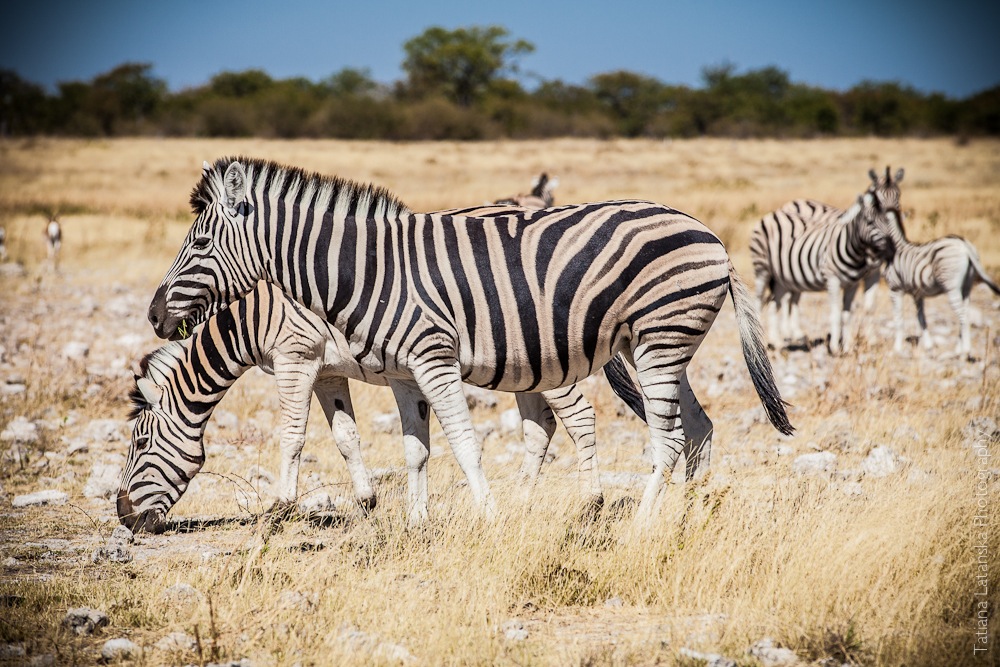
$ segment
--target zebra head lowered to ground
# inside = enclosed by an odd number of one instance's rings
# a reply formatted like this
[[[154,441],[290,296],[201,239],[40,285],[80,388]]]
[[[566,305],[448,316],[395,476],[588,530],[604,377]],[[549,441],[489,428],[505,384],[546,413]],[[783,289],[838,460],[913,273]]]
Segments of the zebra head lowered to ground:
[[[547,208],[552,206],[554,202],[554,191],[559,183],[558,178],[550,178],[548,174],[543,171],[532,183],[531,191],[527,194],[521,194],[496,200],[494,203],[498,205],[511,205],[529,208]]]
[[[259,278],[274,283],[291,298],[320,315],[346,337],[353,358],[368,371],[383,375],[394,391],[421,394],[436,414],[478,506],[489,516],[494,504],[481,464],[481,452],[462,389],[462,382],[502,391],[537,392],[569,386],[600,370],[621,352],[636,369],[652,443],[654,468],[640,504],[639,520],[649,518],[669,472],[688,442],[707,442],[713,428],[690,388],[685,370],[729,294],[733,297],[742,346],[753,383],[772,423],[783,432],[792,432],[761,338],[758,316],[720,240],[700,222],[672,208],[646,201],[599,202],[486,217],[414,213],[386,191],[261,160],[223,159],[207,167],[191,198],[198,217],[149,307],[150,320],[160,336],[171,336],[184,318],[198,319],[249,291]]]

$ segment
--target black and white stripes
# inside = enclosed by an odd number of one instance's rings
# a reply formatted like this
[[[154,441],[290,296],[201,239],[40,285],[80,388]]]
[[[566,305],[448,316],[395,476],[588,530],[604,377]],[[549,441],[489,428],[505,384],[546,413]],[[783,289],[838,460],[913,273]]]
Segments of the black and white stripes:
[[[681,450],[710,436],[693,414],[701,411],[693,394],[686,393],[686,367],[731,290],[735,300],[751,375],[773,423],[785,432],[791,431],[761,347],[754,310],[739,302],[739,280],[719,239],[699,222],[669,207],[642,201],[617,201],[516,212],[491,218],[413,213],[386,192],[259,160],[224,159],[207,168],[192,198],[198,217],[150,305],[150,319],[160,336],[172,335],[183,318],[200,319],[251,290],[258,279],[266,279],[324,318],[345,336],[353,359],[367,370],[384,376],[394,391],[423,394],[436,414],[479,504],[489,512],[492,502],[460,382],[509,391],[534,392],[568,386],[599,370],[621,351],[636,368],[653,443],[654,469],[642,507],[648,512]]]

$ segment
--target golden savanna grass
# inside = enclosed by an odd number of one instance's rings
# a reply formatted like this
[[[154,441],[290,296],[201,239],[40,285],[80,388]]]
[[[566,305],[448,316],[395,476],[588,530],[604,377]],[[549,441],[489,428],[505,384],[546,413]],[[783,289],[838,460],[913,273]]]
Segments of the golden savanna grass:
[[[268,501],[268,485],[247,479],[250,464],[277,472],[277,401],[272,379],[252,371],[233,388],[220,407],[236,415],[238,428],[212,427],[206,469],[170,516],[243,519],[239,522],[207,522],[161,536],[141,536],[129,565],[93,564],[89,556],[117,524],[111,501],[86,499],[82,492],[92,462],[126,449],[126,442],[93,443],[87,457],[50,456],[48,468],[3,459],[0,510],[0,558],[8,559],[0,579],[0,645],[23,643],[27,656],[55,654],[57,663],[92,664],[104,638],[127,636],[144,648],[139,664],[196,664],[247,657],[256,665],[470,664],[549,665],[694,664],[680,649],[722,654],[753,666],[746,648],[764,636],[794,650],[802,661],[887,665],[991,664],[999,651],[995,591],[1000,589],[998,443],[970,432],[969,420],[1000,414],[1000,301],[982,286],[974,288],[973,363],[948,356],[958,329],[944,299],[929,300],[928,315],[940,349],[892,355],[890,306],[883,288],[874,314],[861,318],[857,350],[834,360],[820,347],[771,355],[798,434],[784,439],[765,423],[740,354],[732,307],[726,306],[691,367],[692,384],[715,423],[713,472],[701,483],[670,485],[653,530],[636,532],[629,519],[648,465],[642,458],[646,427],[620,407],[602,378],[582,384],[598,411],[598,453],[608,502],[595,521],[584,520],[572,444],[562,430],[528,504],[512,481],[520,460],[519,435],[497,431],[484,441],[484,463],[501,508],[496,522],[480,522],[439,429],[432,430],[431,519],[422,530],[405,529],[405,476],[399,435],[374,431],[370,416],[395,409],[389,391],[352,384],[367,464],[378,471],[379,506],[366,518],[350,512],[326,526],[298,519],[270,536],[252,520]],[[16,372],[29,389],[0,399],[0,431],[17,416],[50,421],[36,449],[56,454],[93,418],[126,419],[129,366],[157,344],[144,320],[144,308],[190,225],[187,197],[205,159],[244,153],[386,186],[417,211],[471,205],[523,191],[540,170],[559,177],[556,203],[642,197],[674,206],[702,220],[724,240],[741,275],[753,282],[747,246],[752,223],[790,198],[809,197],[846,208],[868,183],[868,168],[906,167],[901,199],[911,239],[960,233],[976,245],[990,274],[1000,278],[1000,143],[937,140],[735,141],[559,141],[476,143],[281,142],[149,139],[93,142],[46,140],[0,142],[0,223],[7,227],[9,253],[28,268],[25,276],[0,276],[0,382]],[[299,491],[349,495],[348,475],[317,410],[310,428]],[[986,465],[990,654],[974,656],[977,581],[977,472]],[[67,607],[102,608],[112,622],[98,637],[73,637],[59,627]],[[42,231],[48,213],[61,215],[65,240],[58,274],[45,267]],[[55,485],[70,493],[69,506],[12,509],[12,496]],[[792,470],[794,457],[820,450],[838,455],[835,474],[804,475]],[[900,455],[899,470],[883,477],[859,474],[863,460],[879,445]],[[817,339],[827,332],[825,295],[804,296],[805,328]],[[156,641],[174,630],[198,637],[201,650],[181,655],[155,648]],[[57,353],[69,339],[91,343],[89,361],[61,361]],[[474,410],[476,424],[494,421],[515,402],[502,394],[498,408]],[[133,314],[109,317],[106,303],[123,300],[136,306]],[[186,601],[164,592],[182,582],[201,593]],[[145,336],[140,351],[122,348],[122,332]],[[528,631],[523,641],[505,636],[510,622]],[[906,305],[908,333],[916,334],[912,303]],[[120,371],[102,375],[91,367],[99,361]],[[984,464],[975,443],[993,456]]]

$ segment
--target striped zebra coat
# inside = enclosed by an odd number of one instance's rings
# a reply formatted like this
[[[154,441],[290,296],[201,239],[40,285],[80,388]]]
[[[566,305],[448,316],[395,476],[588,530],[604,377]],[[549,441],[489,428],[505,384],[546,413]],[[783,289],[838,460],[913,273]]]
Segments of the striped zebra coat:
[[[847,212],[813,200],[794,200],[762,218],[751,233],[750,248],[754,269],[757,298],[762,311],[773,301],[775,306],[770,309],[768,333],[772,345],[779,348],[785,340],[799,341],[807,338],[800,326],[798,303],[802,292],[827,290],[830,302],[830,350],[836,353],[844,350],[852,303],[859,283],[864,282],[866,312],[872,309],[879,277],[881,236],[874,224],[874,213],[859,200]],[[899,184],[905,172],[898,169],[894,180],[888,168],[882,179],[873,170],[868,173],[871,180],[868,190],[885,206],[899,206]],[[780,312],[781,324],[776,319]]]
[[[212,317],[185,340],[170,343],[145,357],[132,395],[134,427],[128,460],[118,492],[117,510],[122,523],[130,528],[159,531],[170,508],[176,503],[204,462],[203,433],[214,409],[241,375],[255,365],[276,377],[281,411],[280,462],[276,503],[268,512],[278,518],[297,501],[300,454],[304,445],[312,392],[318,397],[336,443],[348,466],[358,503],[368,511],[377,502],[363,460],[347,378],[378,385],[388,384],[381,375],[370,373],[353,359],[343,336],[320,317],[291,300],[269,283],[259,282],[248,295]],[[553,410],[562,422],[576,445],[581,472],[596,488],[596,500],[601,498],[595,462],[594,410],[575,387],[518,396],[527,448],[520,474],[529,489],[537,476],[554,429]],[[399,402],[401,419],[416,422],[422,438],[405,440],[410,514],[415,519],[426,515],[429,421],[428,406],[422,399],[415,404]]]
[[[933,340],[928,331],[924,310],[924,297],[945,294],[959,322],[959,336],[955,353],[968,356],[971,350],[971,340],[968,307],[971,290],[976,280],[981,281],[1000,296],[1000,288],[985,272],[975,248],[970,242],[960,236],[949,236],[922,243],[911,243],[906,237],[902,216],[897,207],[887,209],[880,220],[888,240],[885,258],[884,276],[889,287],[893,304],[895,331],[894,349],[898,352],[903,350],[904,332],[902,313],[903,294],[910,294],[915,301],[918,321],[921,330],[920,341],[927,350],[933,347]]]
[[[751,377],[772,423],[785,432],[791,431],[760,336],[757,314],[719,239],[699,222],[669,207],[642,201],[619,201],[560,207],[488,218],[413,213],[386,191],[259,160],[223,159],[207,167],[191,198],[198,217],[150,303],[149,318],[160,337],[172,336],[185,317],[196,322],[249,291],[262,278],[323,317],[345,335],[353,358],[363,367],[386,378],[394,392],[425,397],[438,419],[478,504],[489,515],[494,507],[461,383],[508,391],[537,392],[571,385],[600,369],[620,352],[635,366],[651,437],[654,469],[640,503],[639,520],[648,517],[686,441],[707,441],[712,427],[688,385],[686,368],[729,293],[733,296],[743,348]]]

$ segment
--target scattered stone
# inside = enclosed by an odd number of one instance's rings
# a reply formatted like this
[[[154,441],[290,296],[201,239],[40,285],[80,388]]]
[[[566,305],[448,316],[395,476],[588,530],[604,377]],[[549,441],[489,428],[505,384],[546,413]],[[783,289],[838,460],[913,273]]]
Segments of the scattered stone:
[[[122,421],[113,419],[96,419],[89,422],[83,431],[83,437],[92,441],[103,442],[119,442],[125,440],[122,431]]]
[[[83,360],[88,356],[90,349],[89,345],[87,343],[79,341],[72,341],[65,344],[61,351],[61,355],[64,359],[73,360]]]
[[[480,424],[474,425],[474,430],[477,438],[481,443],[497,431],[497,424],[492,421],[487,421]]]
[[[308,515],[333,511],[334,507],[334,503],[330,494],[324,491],[317,491],[306,494],[299,502],[298,507],[301,513]]]
[[[28,464],[31,457],[32,450],[25,445],[17,443],[5,450],[2,458],[5,463],[9,463],[22,468]]]
[[[204,596],[200,591],[191,585],[185,582],[181,582],[169,587],[162,592],[160,597],[167,603],[177,606],[187,606],[197,604],[201,602]]]
[[[91,467],[90,474],[83,491],[84,495],[89,498],[98,498],[111,499],[117,494],[123,470],[122,466],[116,463],[95,462]]]
[[[391,434],[396,432],[401,431],[401,424],[399,415],[395,412],[382,412],[374,415],[371,419],[371,425],[373,430],[379,433]]]
[[[755,658],[761,663],[762,667],[782,667],[795,665],[799,662],[798,657],[795,652],[789,649],[775,646],[773,641],[769,638],[764,638],[752,645],[747,651],[750,656]]]
[[[302,455],[301,461],[304,463],[318,463],[319,460],[316,454],[311,452]]]
[[[0,645],[0,660],[12,660],[16,658],[22,658],[26,656],[26,650],[23,643],[18,643],[14,644],[10,644]]]
[[[12,568],[17,566],[21,564],[21,561],[12,556],[8,556],[2,563],[4,567]]]
[[[101,652],[101,657],[106,661],[113,661],[123,659],[129,659],[138,657],[140,653],[139,646],[126,638],[117,638],[106,641],[102,647]]]
[[[467,402],[469,409],[474,409],[478,407],[490,409],[495,408],[498,402],[494,392],[478,387],[468,385],[464,385],[463,388],[465,392]]]
[[[55,656],[52,654],[40,654],[32,657],[29,662],[29,667],[54,667],[55,663]]]
[[[235,414],[226,410],[216,410],[213,414],[213,421],[218,427],[230,430],[237,430],[240,422]]]
[[[794,454],[795,448],[789,445],[780,444],[775,447],[775,452],[777,456],[788,456]]]
[[[804,454],[793,459],[792,466],[793,471],[799,474],[807,475],[826,474],[831,473],[836,469],[837,455],[831,452],[816,452],[818,453]]]
[[[275,480],[274,475],[264,468],[255,464],[256,465],[251,465],[247,472],[247,479],[250,483],[261,482],[267,484],[273,484]]]
[[[888,476],[897,472],[901,469],[902,465],[901,460],[894,450],[886,446],[877,446],[870,451],[869,455],[861,462],[861,468],[864,473],[869,476],[879,478]]]
[[[67,455],[81,454],[85,454],[89,452],[89,444],[87,440],[83,438],[74,438],[72,439],[64,439],[64,441],[67,445],[67,449],[66,451]]]
[[[147,337],[134,333],[127,333],[118,337],[115,341],[116,347],[120,349],[133,350],[140,350],[147,346]]]
[[[0,394],[11,396],[20,394],[26,392],[26,384],[22,382],[14,382],[9,379],[2,384],[0,384]]]
[[[197,641],[183,632],[173,632],[156,641],[155,648],[160,651],[175,653],[183,653],[197,650]]]
[[[737,661],[725,657],[715,653],[706,653],[689,649],[683,646],[679,651],[680,655],[691,660],[704,662],[706,667],[737,667]]]
[[[64,627],[68,628],[79,635],[88,635],[92,634],[97,630],[108,625],[109,620],[106,614],[101,611],[85,607],[79,608],[69,609],[62,622]]]
[[[521,427],[521,416],[519,410],[515,408],[511,408],[502,412],[499,421],[501,432],[507,434],[517,433]]]
[[[389,642],[382,642],[375,636],[350,626],[345,626],[340,629],[339,637],[342,642],[359,653],[365,653],[382,661],[409,664],[418,663],[417,659],[402,645]]]
[[[607,608],[619,608],[624,606],[624,602],[622,598],[618,596],[614,596],[605,600],[604,605]]]
[[[123,526],[118,526],[103,546],[99,547],[93,552],[91,560],[95,564],[105,561],[122,564],[131,562],[133,558],[129,544],[135,540],[131,532]]]
[[[129,544],[134,543],[134,535],[130,529],[123,525],[119,525],[113,530],[111,538],[117,540],[121,540]]]
[[[299,591],[291,590],[286,590],[281,593],[278,598],[278,607],[282,609],[292,609],[304,613],[315,611],[319,603],[319,596],[315,593],[303,593]]]
[[[847,481],[840,486],[841,490],[845,495],[852,496],[861,496],[865,493],[862,484],[856,481]]]
[[[19,416],[14,418],[0,434],[0,440],[12,442],[16,444],[34,444],[38,439],[38,430],[36,424],[22,416]]]
[[[247,658],[243,658],[236,661],[232,661],[221,663],[207,663],[205,667],[253,667],[253,663]]]
[[[62,491],[50,489],[22,495],[15,496],[12,502],[12,507],[21,507],[45,505],[58,505],[65,504],[68,500],[68,494]]]
[[[994,418],[987,416],[980,416],[971,419],[962,430],[963,435],[970,446],[981,445],[987,442],[1000,442],[1000,428]]]
[[[518,619],[509,619],[502,624],[501,629],[503,632],[506,639],[512,641],[523,641],[527,639],[529,635],[528,631],[524,626],[523,622]]]

